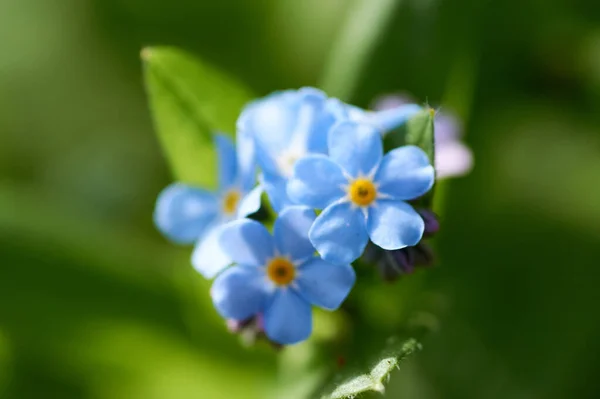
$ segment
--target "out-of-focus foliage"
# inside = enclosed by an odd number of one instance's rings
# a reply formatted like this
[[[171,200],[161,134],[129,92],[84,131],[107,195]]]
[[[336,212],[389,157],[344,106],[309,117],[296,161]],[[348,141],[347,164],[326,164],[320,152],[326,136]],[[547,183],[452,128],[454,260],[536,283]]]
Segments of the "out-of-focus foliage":
[[[262,95],[277,89],[316,85],[353,1],[4,0],[0,2],[0,396],[6,398],[264,398],[267,392],[290,392],[301,376],[285,374],[309,359],[315,348],[308,345],[286,350],[280,356],[263,346],[245,350],[212,310],[207,283],[189,267],[189,249],[174,248],[163,240],[150,224],[155,195],[172,179],[156,140],[142,84],[140,50],[148,45],[179,45]],[[428,325],[434,332],[423,339],[424,350],[403,364],[386,389],[388,397],[435,398],[595,398],[600,394],[595,376],[600,371],[600,319],[595,305],[599,302],[600,187],[600,6],[595,1],[508,0],[503,2],[406,0],[394,8],[387,28],[372,50],[350,101],[365,107],[378,95],[407,89],[424,103],[438,104],[457,112],[465,120],[466,140],[475,152],[476,167],[470,176],[443,183],[442,227],[437,239],[440,266],[409,277],[395,286],[359,289],[352,294],[359,311],[373,326],[392,326],[413,307],[424,309],[411,317],[411,323]],[[360,331],[348,339],[380,342],[379,331]],[[306,375],[302,382],[320,385],[320,376]],[[320,353],[336,363],[335,348]],[[289,391],[270,386],[275,381],[289,384]],[[311,392],[298,385],[294,392]]]
[[[141,54],[145,67],[146,85],[157,132],[175,178],[180,181],[215,186],[216,175],[214,166],[216,162],[212,132],[228,132],[231,136],[235,131],[235,122],[244,105],[252,99],[251,95],[237,82],[177,49],[160,47],[143,49]]]

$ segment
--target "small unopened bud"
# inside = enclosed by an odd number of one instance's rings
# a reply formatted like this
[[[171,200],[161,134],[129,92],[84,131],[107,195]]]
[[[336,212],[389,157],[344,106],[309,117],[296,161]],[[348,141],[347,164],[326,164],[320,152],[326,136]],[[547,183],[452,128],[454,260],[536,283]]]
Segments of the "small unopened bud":
[[[266,335],[264,329],[264,317],[262,313],[259,313],[254,316],[245,320],[228,319],[226,322],[227,327],[230,332],[238,335],[243,343],[248,346],[255,344],[257,340],[263,340],[268,342],[273,348],[279,350],[284,346],[270,340]]]
[[[410,258],[410,254],[406,247],[402,249],[389,251],[387,250],[382,250],[384,255],[376,264],[381,277],[386,281],[393,281],[403,275],[412,273],[414,270],[414,266]]]
[[[426,243],[422,241],[414,247],[409,247],[410,257],[414,266],[419,267],[427,267],[432,266],[435,262],[435,257],[434,252],[431,246]]]
[[[439,231],[440,227],[439,221],[437,215],[432,211],[428,209],[418,209],[417,211],[422,218],[424,222],[425,226],[424,235],[425,238],[430,237],[434,235]]]
[[[228,329],[231,333],[237,334],[242,332],[245,328],[246,329],[254,324],[256,317],[257,316],[255,316],[245,320],[226,319],[226,325]]]

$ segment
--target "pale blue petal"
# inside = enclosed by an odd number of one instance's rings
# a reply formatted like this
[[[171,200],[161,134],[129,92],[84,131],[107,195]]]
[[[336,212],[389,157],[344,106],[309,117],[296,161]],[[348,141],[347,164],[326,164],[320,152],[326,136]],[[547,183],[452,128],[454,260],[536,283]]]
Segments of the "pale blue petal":
[[[227,225],[219,225],[209,230],[203,238],[199,240],[192,254],[192,264],[195,270],[208,279],[212,278],[233,262],[228,253],[224,250],[220,244],[220,237],[223,232],[223,228]]]
[[[314,210],[310,208],[299,206],[292,206],[283,211],[276,220],[274,224],[274,236],[276,247],[280,254],[288,256],[294,261],[306,259],[314,254],[315,250],[308,237],[308,232],[316,217]]]
[[[326,153],[327,149],[327,135],[330,128],[337,120],[335,116],[325,105],[327,98],[322,91],[311,88],[303,88],[297,91],[288,91],[275,93],[263,99],[253,103],[245,109],[239,124],[240,128],[252,136],[255,140],[257,161],[264,171],[272,175],[286,176],[286,170],[281,166],[287,164],[287,157],[296,158],[308,152]]]
[[[309,237],[312,243],[323,259],[331,263],[339,265],[349,264],[358,258],[362,253],[368,241],[368,236],[366,230],[364,215],[358,207],[354,209],[349,202],[329,206],[318,216],[309,232]]]
[[[299,160],[294,167],[294,174],[287,184],[287,193],[289,197],[293,202],[319,209],[323,209],[332,203],[342,198],[345,194],[342,188],[348,182],[339,166],[324,155],[317,154],[308,156]]]
[[[270,204],[274,211],[278,213],[287,207],[294,205],[294,204],[288,196],[286,188],[287,186],[287,181],[285,178],[264,173],[259,179],[261,185],[267,194]]]
[[[370,112],[368,114],[368,118],[371,123],[378,127],[381,131],[385,133],[398,128],[408,121],[414,115],[423,109],[417,104],[407,104],[394,108],[380,111]]]
[[[393,150],[386,154],[383,159],[375,177],[375,182],[379,184],[378,192],[399,200],[411,200],[421,196],[431,189],[434,183],[434,169],[424,151],[415,146],[404,146]]]
[[[330,310],[334,310],[338,308],[349,294],[356,280],[356,276],[353,268],[349,264],[341,265],[334,265],[319,258],[315,258],[298,267],[298,274],[295,280],[298,286],[299,292],[304,298],[312,304]]]
[[[345,121],[337,124],[330,130],[328,138],[329,155],[333,161],[339,164],[343,170],[353,177],[360,175],[365,175],[375,170],[381,160],[383,152],[382,139],[379,131],[373,125]]]
[[[310,335],[312,331],[312,312],[310,304],[292,289],[288,288],[278,289],[274,294],[264,314],[264,321],[265,333],[269,339],[280,344],[287,345],[294,344],[307,339]]]
[[[311,118],[303,117],[309,121],[304,125],[309,127],[307,130],[307,149],[309,153],[319,153],[323,154],[327,153],[328,134],[330,130],[338,121],[343,119],[333,111],[332,106],[327,106],[328,99],[324,93],[319,90],[312,88],[303,88],[298,91],[304,95],[304,102],[310,104],[303,107],[311,109],[309,114]]]
[[[180,183],[174,183],[165,188],[158,196],[154,213],[154,221],[157,227],[166,237],[175,242],[183,244],[189,244],[193,243],[201,237],[209,226],[214,223],[217,217],[219,208],[218,201],[215,195],[203,189],[193,187]]]
[[[239,182],[243,191],[245,192],[251,190],[256,184],[257,180],[255,147],[254,140],[248,132],[238,131],[236,139],[236,144],[237,160],[239,171]]]
[[[219,186],[222,189],[230,187],[236,183],[237,175],[237,159],[235,147],[230,138],[222,134],[215,134],[215,138],[218,160]]]
[[[272,174],[279,174],[277,162],[277,156],[288,147],[293,137],[301,104],[296,91],[284,91],[274,93],[262,99],[255,101],[245,108],[240,118],[238,126],[245,134],[250,135],[254,140],[256,147],[256,154],[257,160],[263,170]]]
[[[245,320],[255,315],[263,310],[267,300],[264,271],[258,268],[243,266],[233,266],[222,273],[216,278],[211,288],[211,296],[216,309],[221,316],[227,319]]]
[[[262,186],[258,185],[252,190],[244,196],[244,197],[240,202],[237,212],[237,218],[243,218],[254,213],[258,211],[261,205],[261,197],[264,190]]]
[[[337,116],[339,120],[347,119],[353,122],[371,124],[381,131],[381,133],[386,133],[399,127],[408,121],[414,115],[422,109],[418,104],[403,104],[393,107],[395,108],[376,111],[368,111],[352,105],[344,103],[336,99],[330,99],[327,104],[333,113]]]
[[[424,231],[424,222],[420,215],[414,210],[412,206],[402,201],[386,200],[378,200],[375,204],[369,208],[367,222],[367,228],[371,241],[380,247],[387,250],[393,250],[416,245],[422,238]]]
[[[350,118],[348,106],[347,104],[336,98],[328,98],[325,105],[327,112],[331,114],[336,120],[340,121],[349,119],[354,120]]]
[[[256,221],[248,219],[241,219],[229,223],[224,226],[219,241],[220,245],[235,263],[252,266],[264,266],[270,258],[274,257],[274,243],[272,237],[264,226]]]

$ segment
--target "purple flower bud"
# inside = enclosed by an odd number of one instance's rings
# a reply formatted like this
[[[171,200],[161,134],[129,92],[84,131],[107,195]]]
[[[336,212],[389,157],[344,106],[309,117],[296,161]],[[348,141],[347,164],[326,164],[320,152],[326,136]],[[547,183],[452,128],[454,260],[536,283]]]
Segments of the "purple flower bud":
[[[431,237],[439,231],[440,226],[439,221],[437,217],[434,212],[428,209],[418,209],[417,211],[423,219],[425,226],[424,233],[424,237]]]
[[[250,327],[254,324],[257,317],[255,316],[245,320],[226,319],[226,323],[227,329],[232,333],[237,334]]]
[[[244,344],[249,346],[254,344],[258,340],[262,340],[266,341],[275,349],[280,349],[284,346],[270,340],[266,335],[264,331],[264,317],[262,313],[259,313],[249,319],[243,320],[227,319],[226,324],[228,329],[231,333],[239,335],[240,339]]]
[[[390,263],[393,268],[400,274],[411,274],[414,270],[414,264],[411,253],[410,249],[411,247],[407,247],[402,249],[396,250],[387,251],[386,253]]]
[[[363,256],[362,260],[374,265],[384,281],[392,282],[405,275],[413,273],[416,267],[428,267],[433,265],[435,260],[433,249],[426,243],[422,241],[415,246],[407,247],[397,250],[385,250],[369,242],[365,251],[367,257]]]
[[[415,267],[426,267],[433,266],[435,261],[435,257],[434,252],[430,245],[422,241],[417,245],[413,247],[409,247],[410,256]]]

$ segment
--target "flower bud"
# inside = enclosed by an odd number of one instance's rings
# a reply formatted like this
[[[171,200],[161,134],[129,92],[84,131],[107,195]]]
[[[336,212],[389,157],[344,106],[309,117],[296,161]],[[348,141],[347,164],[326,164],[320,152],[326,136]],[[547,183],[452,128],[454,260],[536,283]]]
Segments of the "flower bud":
[[[437,216],[434,212],[429,209],[418,209],[417,211],[423,219],[425,225],[424,234],[424,238],[430,237],[434,235],[439,231],[440,225]]]

